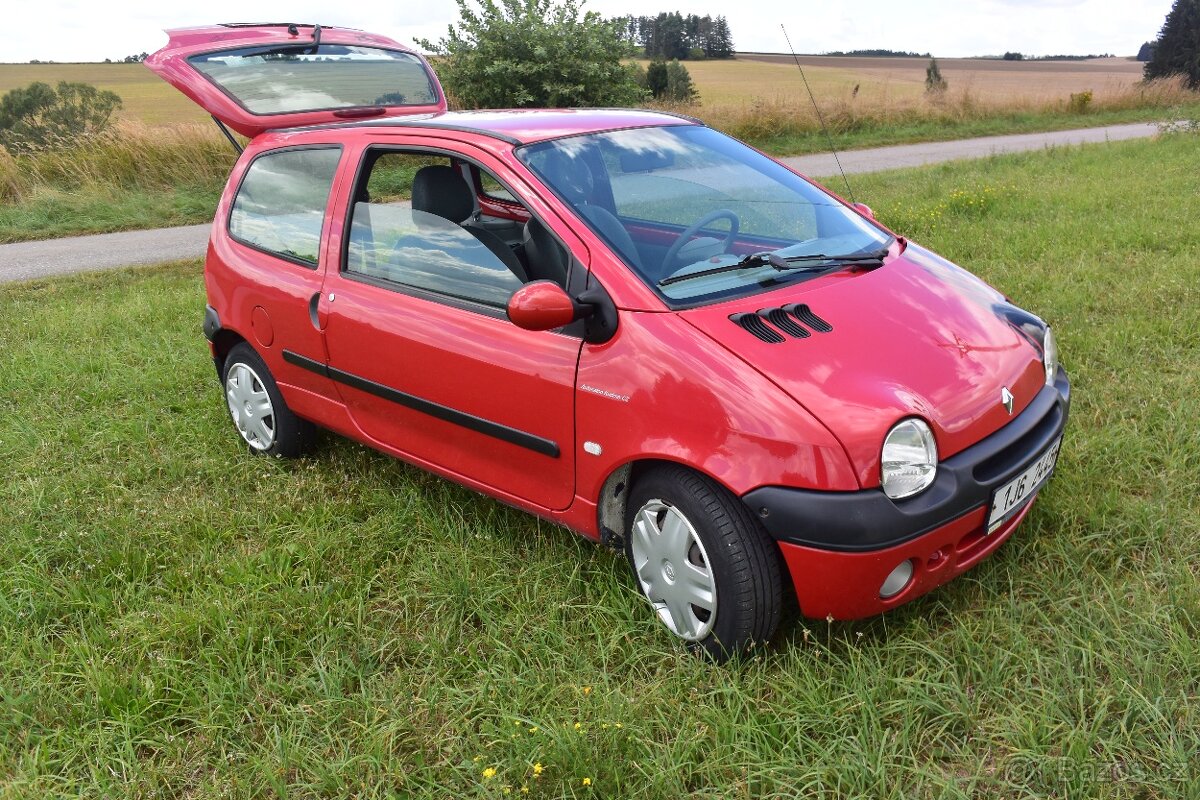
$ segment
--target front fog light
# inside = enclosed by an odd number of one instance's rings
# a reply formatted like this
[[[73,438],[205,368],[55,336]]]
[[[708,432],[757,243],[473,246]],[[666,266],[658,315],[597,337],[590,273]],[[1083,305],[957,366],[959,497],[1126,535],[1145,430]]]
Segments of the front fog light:
[[[882,599],[889,599],[896,596],[908,586],[914,574],[914,566],[912,560],[906,560],[901,563],[887,576],[880,589],[879,594]]]
[[[890,499],[902,499],[916,494],[928,488],[936,476],[937,464],[937,449],[933,434],[927,423],[919,419],[911,418],[897,423],[885,437],[881,457],[881,474],[883,491]]]
[[[1055,382],[1059,364],[1059,352],[1055,337],[1051,328],[1047,325],[1043,339],[1043,360],[1045,371],[1046,381],[1046,385],[1053,386]]]

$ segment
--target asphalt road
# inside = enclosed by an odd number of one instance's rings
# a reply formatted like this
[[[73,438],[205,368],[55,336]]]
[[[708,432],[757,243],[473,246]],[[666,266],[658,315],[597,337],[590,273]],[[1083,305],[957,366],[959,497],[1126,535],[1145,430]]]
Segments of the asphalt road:
[[[73,237],[0,245],[0,283],[201,257],[205,252],[210,225],[189,226]],[[848,174],[869,172],[985,157],[996,154],[1036,150],[1051,147],[1151,137],[1158,131],[1155,124],[1128,124],[1107,127],[1034,134],[1002,136],[851,151],[840,153],[841,164]],[[837,175],[837,165],[832,155],[823,154],[780,159],[804,174],[818,176]]]

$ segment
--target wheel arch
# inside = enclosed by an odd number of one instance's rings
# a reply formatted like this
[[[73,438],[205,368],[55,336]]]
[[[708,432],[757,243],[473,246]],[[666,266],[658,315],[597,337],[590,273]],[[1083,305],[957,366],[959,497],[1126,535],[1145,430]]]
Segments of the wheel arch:
[[[705,477],[719,485],[736,498],[737,494],[717,476],[689,462],[660,456],[647,456],[628,460],[612,469],[604,480],[596,502],[597,524],[601,543],[623,552],[628,498],[632,487],[642,475],[658,467],[675,466],[689,470]]]
[[[225,362],[233,348],[240,343],[247,343],[246,339],[236,332],[227,328],[223,328],[216,331],[210,340],[212,349],[214,363],[219,379],[223,376]]]

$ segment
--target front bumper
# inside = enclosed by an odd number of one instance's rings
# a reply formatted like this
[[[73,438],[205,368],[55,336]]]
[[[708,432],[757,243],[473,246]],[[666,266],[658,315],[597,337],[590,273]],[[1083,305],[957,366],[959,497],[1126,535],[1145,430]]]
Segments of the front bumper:
[[[939,464],[937,477],[930,489],[912,498],[893,502],[878,488],[852,492],[822,492],[782,487],[762,487],[742,497],[779,545],[793,579],[802,611],[809,616],[851,619],[878,613],[912,599],[953,578],[987,556],[1007,538],[1032,507],[1036,494],[1017,515],[988,536],[985,521],[994,490],[1020,474],[1062,434],[1070,411],[1070,383],[1065,371],[1060,370],[1055,386],[1045,386],[1023,412],[994,434]],[[884,601],[878,591],[888,573],[907,558],[914,562],[914,577],[901,593]]]
[[[963,573],[995,551],[1015,530],[1036,501],[1036,495],[1017,514],[990,535],[986,533],[986,507],[981,507],[948,524],[898,546],[871,552],[852,553],[825,550],[780,542],[779,546],[792,578],[801,612],[808,617],[848,620],[876,615],[921,596]],[[879,590],[888,574],[905,559],[913,561],[913,577],[900,593],[886,600],[880,597]]]

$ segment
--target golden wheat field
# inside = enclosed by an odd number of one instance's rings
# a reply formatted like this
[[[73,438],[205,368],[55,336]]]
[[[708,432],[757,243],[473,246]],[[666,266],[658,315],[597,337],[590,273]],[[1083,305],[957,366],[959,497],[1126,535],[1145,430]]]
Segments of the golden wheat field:
[[[1126,58],[1105,58],[1082,61],[1007,61],[992,59],[939,59],[939,67],[951,91],[969,91],[985,102],[1011,103],[1016,102],[1042,103],[1089,90],[1098,96],[1126,92],[1142,79],[1142,64]],[[860,99],[916,98],[924,94],[927,58],[798,57],[817,96],[850,94],[857,85]],[[738,83],[751,80],[757,95],[790,97],[804,92],[800,74],[791,55],[740,53],[735,70],[723,69],[725,62],[688,62],[691,73],[701,87],[702,99],[720,103],[739,99]]]
[[[1128,94],[1141,78],[1141,64],[1127,59],[1114,58],[1077,62],[1008,62],[995,60],[949,59],[939,62],[952,99],[966,98],[983,106],[1043,107],[1068,100],[1071,94],[1092,90],[1097,102]],[[123,99],[122,118],[155,125],[207,120],[203,112],[141,64],[88,64],[0,64],[0,94],[33,81],[84,81],[115,92]],[[903,104],[923,101],[926,59],[801,56],[801,61],[818,100],[827,103],[853,102],[859,106]],[[737,60],[686,62],[700,93],[701,108],[714,113],[751,105],[798,104],[808,101],[801,78],[790,56],[767,54],[741,54]]]

